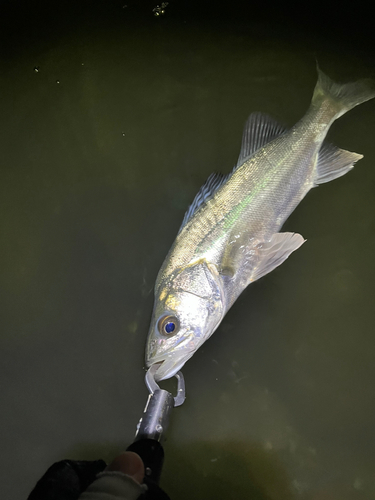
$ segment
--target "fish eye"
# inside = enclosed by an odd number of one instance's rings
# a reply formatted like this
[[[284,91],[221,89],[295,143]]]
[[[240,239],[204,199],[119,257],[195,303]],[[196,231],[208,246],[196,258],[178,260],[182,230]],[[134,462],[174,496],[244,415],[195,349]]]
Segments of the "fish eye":
[[[169,335],[177,333],[179,329],[179,323],[178,319],[174,316],[170,315],[166,316],[164,316],[159,320],[158,324],[158,328],[159,332],[163,335]]]

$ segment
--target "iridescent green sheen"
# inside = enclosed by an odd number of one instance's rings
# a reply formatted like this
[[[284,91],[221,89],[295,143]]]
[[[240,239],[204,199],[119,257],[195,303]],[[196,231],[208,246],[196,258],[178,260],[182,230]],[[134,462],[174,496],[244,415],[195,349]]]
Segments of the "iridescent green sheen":
[[[251,282],[273,270],[304,242],[302,236],[292,233],[279,233],[284,222],[308,192],[315,185],[332,180],[348,172],[362,156],[322,144],[333,121],[356,105],[374,97],[374,92],[365,81],[342,85],[336,84],[320,71],[310,107],[304,117],[288,131],[266,115],[256,114],[250,116],[245,129],[239,163],[227,180],[212,193],[202,191],[202,200],[195,202],[193,212],[189,213],[159,272],[155,287],[155,302],[146,351],[146,365],[161,363],[155,377],[159,379],[172,377],[215,330],[239,295]],[[159,318],[169,314],[179,319],[179,330],[165,338],[157,329]]]

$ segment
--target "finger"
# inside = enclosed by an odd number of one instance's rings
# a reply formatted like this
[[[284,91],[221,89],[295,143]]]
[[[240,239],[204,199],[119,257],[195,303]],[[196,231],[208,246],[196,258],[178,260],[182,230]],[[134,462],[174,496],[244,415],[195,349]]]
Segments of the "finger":
[[[139,455],[133,452],[128,451],[123,453],[118,456],[107,466],[105,470],[110,471],[119,471],[124,473],[130,476],[137,482],[141,484],[143,480],[145,472],[143,462]]]

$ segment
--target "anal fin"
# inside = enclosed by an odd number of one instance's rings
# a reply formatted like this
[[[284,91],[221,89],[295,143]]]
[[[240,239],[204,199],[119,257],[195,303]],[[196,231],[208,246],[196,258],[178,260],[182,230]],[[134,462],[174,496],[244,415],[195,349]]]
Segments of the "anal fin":
[[[320,150],[316,167],[316,176],[314,180],[315,185],[325,183],[340,177],[344,175],[354,167],[354,163],[364,157],[363,155],[344,150],[336,147],[328,143],[323,143],[323,144]]]

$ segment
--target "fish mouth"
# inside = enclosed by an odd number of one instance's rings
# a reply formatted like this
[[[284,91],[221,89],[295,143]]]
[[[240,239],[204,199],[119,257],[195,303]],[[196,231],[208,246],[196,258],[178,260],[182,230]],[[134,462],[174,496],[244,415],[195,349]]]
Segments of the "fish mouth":
[[[191,344],[194,342],[194,334],[192,331],[188,331],[185,336],[169,349],[162,352],[157,353],[158,347],[148,350],[146,358],[146,364],[148,368],[155,365],[159,365],[156,371],[153,371],[155,381],[165,380],[172,377],[182,368],[186,361],[192,357],[196,350],[196,346]]]
[[[172,377],[182,368],[185,363],[194,353],[185,353],[177,357],[169,357],[164,358],[154,359],[152,363],[148,363],[148,367],[159,365],[154,373],[154,378],[157,382],[168,379]]]

